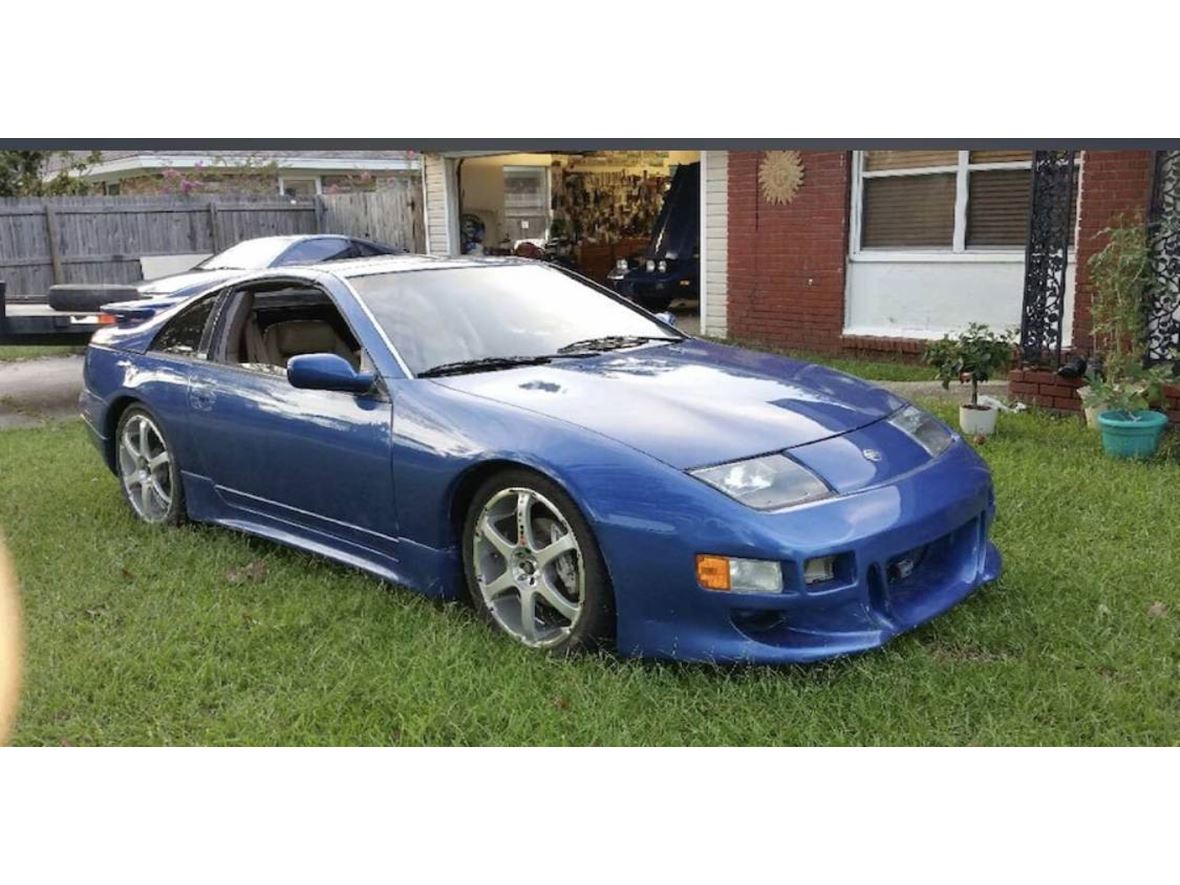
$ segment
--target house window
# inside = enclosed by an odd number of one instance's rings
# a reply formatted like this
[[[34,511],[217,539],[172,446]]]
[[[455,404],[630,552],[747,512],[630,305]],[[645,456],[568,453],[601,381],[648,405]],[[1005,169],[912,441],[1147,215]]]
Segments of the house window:
[[[1024,250],[1031,182],[1032,151],[1002,150],[972,151],[937,151],[867,151],[854,153],[856,190],[854,194],[857,251],[884,250],[914,250],[956,253]]]
[[[548,192],[548,167],[532,167],[504,166],[503,171],[504,199],[504,210],[507,236],[514,243],[521,240],[539,240],[545,237],[548,224],[549,201]]]

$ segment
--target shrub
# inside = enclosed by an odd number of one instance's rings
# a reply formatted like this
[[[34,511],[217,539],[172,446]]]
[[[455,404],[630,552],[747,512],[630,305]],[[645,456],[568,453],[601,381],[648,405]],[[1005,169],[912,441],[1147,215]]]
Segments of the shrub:
[[[951,381],[956,380],[962,383],[971,382],[971,404],[978,407],[978,384],[1001,372],[1010,364],[1012,356],[1012,336],[1009,332],[996,333],[985,324],[971,323],[964,332],[955,337],[948,335],[928,345],[923,355],[923,361],[935,367],[943,388],[948,389]]]

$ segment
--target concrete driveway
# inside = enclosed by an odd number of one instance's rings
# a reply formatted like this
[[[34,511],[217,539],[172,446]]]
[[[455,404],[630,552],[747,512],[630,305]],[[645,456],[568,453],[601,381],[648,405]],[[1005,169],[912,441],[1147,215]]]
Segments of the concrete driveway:
[[[71,419],[78,417],[78,397],[81,392],[83,357],[78,355],[11,362],[0,362],[0,429],[37,426],[49,420]]]

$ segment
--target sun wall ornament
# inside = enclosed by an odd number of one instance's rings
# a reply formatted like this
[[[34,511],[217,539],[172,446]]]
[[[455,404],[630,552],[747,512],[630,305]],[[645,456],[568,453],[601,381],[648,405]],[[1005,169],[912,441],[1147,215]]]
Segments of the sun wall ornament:
[[[793,201],[804,180],[804,169],[799,152],[793,151],[769,151],[765,153],[759,172],[759,184],[764,199],[771,204],[781,205]]]

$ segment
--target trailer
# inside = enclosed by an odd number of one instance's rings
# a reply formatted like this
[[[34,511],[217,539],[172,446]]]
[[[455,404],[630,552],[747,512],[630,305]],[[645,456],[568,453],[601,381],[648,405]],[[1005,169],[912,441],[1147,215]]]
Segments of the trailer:
[[[115,323],[115,318],[96,309],[87,311],[57,310],[52,306],[48,295],[25,295],[8,297],[6,281],[0,281],[0,345],[65,345],[84,346],[99,326]],[[127,286],[112,286],[110,301],[120,300],[120,295],[126,292]]]

